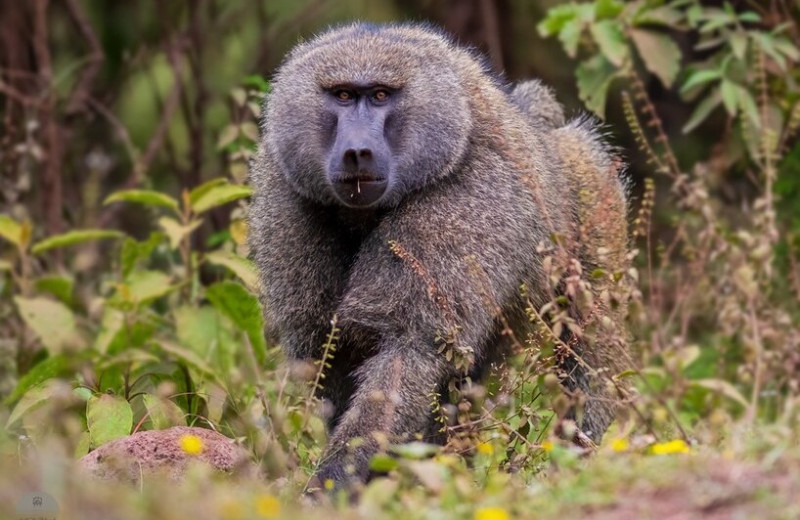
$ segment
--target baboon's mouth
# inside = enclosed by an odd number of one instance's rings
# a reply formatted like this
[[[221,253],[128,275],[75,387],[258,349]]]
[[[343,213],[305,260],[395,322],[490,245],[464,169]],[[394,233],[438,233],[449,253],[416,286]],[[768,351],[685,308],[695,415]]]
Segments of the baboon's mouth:
[[[339,199],[346,205],[354,207],[364,207],[369,206],[379,200],[385,192],[388,186],[388,182],[385,178],[381,178],[370,174],[358,174],[360,175],[339,179],[334,184],[334,189]]]

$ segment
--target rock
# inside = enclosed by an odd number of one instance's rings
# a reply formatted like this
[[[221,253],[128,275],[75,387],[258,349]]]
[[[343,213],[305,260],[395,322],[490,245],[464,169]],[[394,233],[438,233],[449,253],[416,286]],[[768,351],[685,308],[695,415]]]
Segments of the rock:
[[[165,430],[144,431],[107,443],[81,458],[78,462],[79,467],[93,476],[105,480],[129,481],[137,484],[142,476],[159,475],[174,481],[182,480],[191,464],[204,464],[220,472],[253,475],[257,473],[256,467],[247,451],[234,443],[234,441],[212,430],[193,427],[176,426]]]

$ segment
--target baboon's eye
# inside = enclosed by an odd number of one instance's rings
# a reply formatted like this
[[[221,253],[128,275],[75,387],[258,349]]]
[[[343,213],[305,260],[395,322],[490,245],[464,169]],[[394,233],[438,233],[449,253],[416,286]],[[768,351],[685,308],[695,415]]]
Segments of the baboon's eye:
[[[378,89],[380,90],[376,90],[373,94],[373,97],[376,101],[381,102],[383,102],[387,100],[389,96],[389,92],[383,89]]]
[[[334,96],[341,102],[348,102],[354,99],[354,95],[350,90],[341,89],[334,92]]]

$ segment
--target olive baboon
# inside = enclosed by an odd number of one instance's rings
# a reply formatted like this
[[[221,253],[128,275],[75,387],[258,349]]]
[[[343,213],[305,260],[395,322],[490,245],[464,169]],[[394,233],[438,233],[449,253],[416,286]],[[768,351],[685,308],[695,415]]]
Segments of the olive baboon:
[[[266,105],[261,144],[250,175],[255,191],[250,217],[251,246],[261,273],[268,334],[280,342],[290,358],[317,360],[335,314],[342,334],[321,394],[333,404],[329,445],[318,474],[339,484],[368,477],[368,459],[378,448],[378,438],[401,439],[431,431],[431,395],[465,373],[438,351],[442,334],[450,331],[470,355],[469,374],[477,376],[504,351],[498,311],[523,332],[531,329],[520,287],[527,285],[526,297],[537,307],[552,299],[538,244],[559,242],[566,257],[577,259],[587,268],[623,273],[626,261],[626,201],[615,162],[590,121],[565,122],[562,108],[539,82],[524,82],[510,91],[470,52],[431,28],[413,25],[378,26],[359,23],[330,31],[292,49],[276,75]],[[571,411],[585,436],[598,441],[615,415],[617,394],[602,380],[627,368],[626,344],[616,335],[590,343],[564,332],[571,351],[561,361],[564,387],[585,397],[580,412]],[[475,282],[476,264],[485,280]]]

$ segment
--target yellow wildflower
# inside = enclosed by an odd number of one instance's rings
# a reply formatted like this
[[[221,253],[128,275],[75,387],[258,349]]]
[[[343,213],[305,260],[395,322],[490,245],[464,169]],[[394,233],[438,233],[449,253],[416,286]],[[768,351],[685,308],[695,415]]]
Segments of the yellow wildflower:
[[[480,508],[475,511],[474,520],[509,520],[510,516],[507,511],[503,508],[497,507],[490,507],[486,508]]]
[[[189,455],[193,456],[198,455],[202,453],[204,449],[204,444],[201,438],[197,436],[191,434],[187,434],[182,436],[179,440],[180,446],[183,451]]]
[[[679,453],[688,453],[691,449],[685,441],[679,439],[651,445],[651,452],[656,455],[663,455]]]
[[[335,485],[335,481],[332,479],[326,479],[324,482],[324,488],[328,491],[330,491],[334,489]]]
[[[279,501],[276,497],[269,494],[261,494],[256,501],[256,509],[259,516],[268,519],[273,519],[278,517],[281,512],[281,505]]]
[[[611,441],[610,447],[613,452],[624,452],[629,451],[630,445],[628,440],[624,438],[618,438]]]
[[[494,451],[493,447],[489,442],[485,442],[480,444],[477,446],[477,451],[482,454],[487,455],[492,455]]]
[[[550,452],[554,449],[554,445],[553,442],[549,441],[542,441],[541,446],[542,450],[549,453]]]

